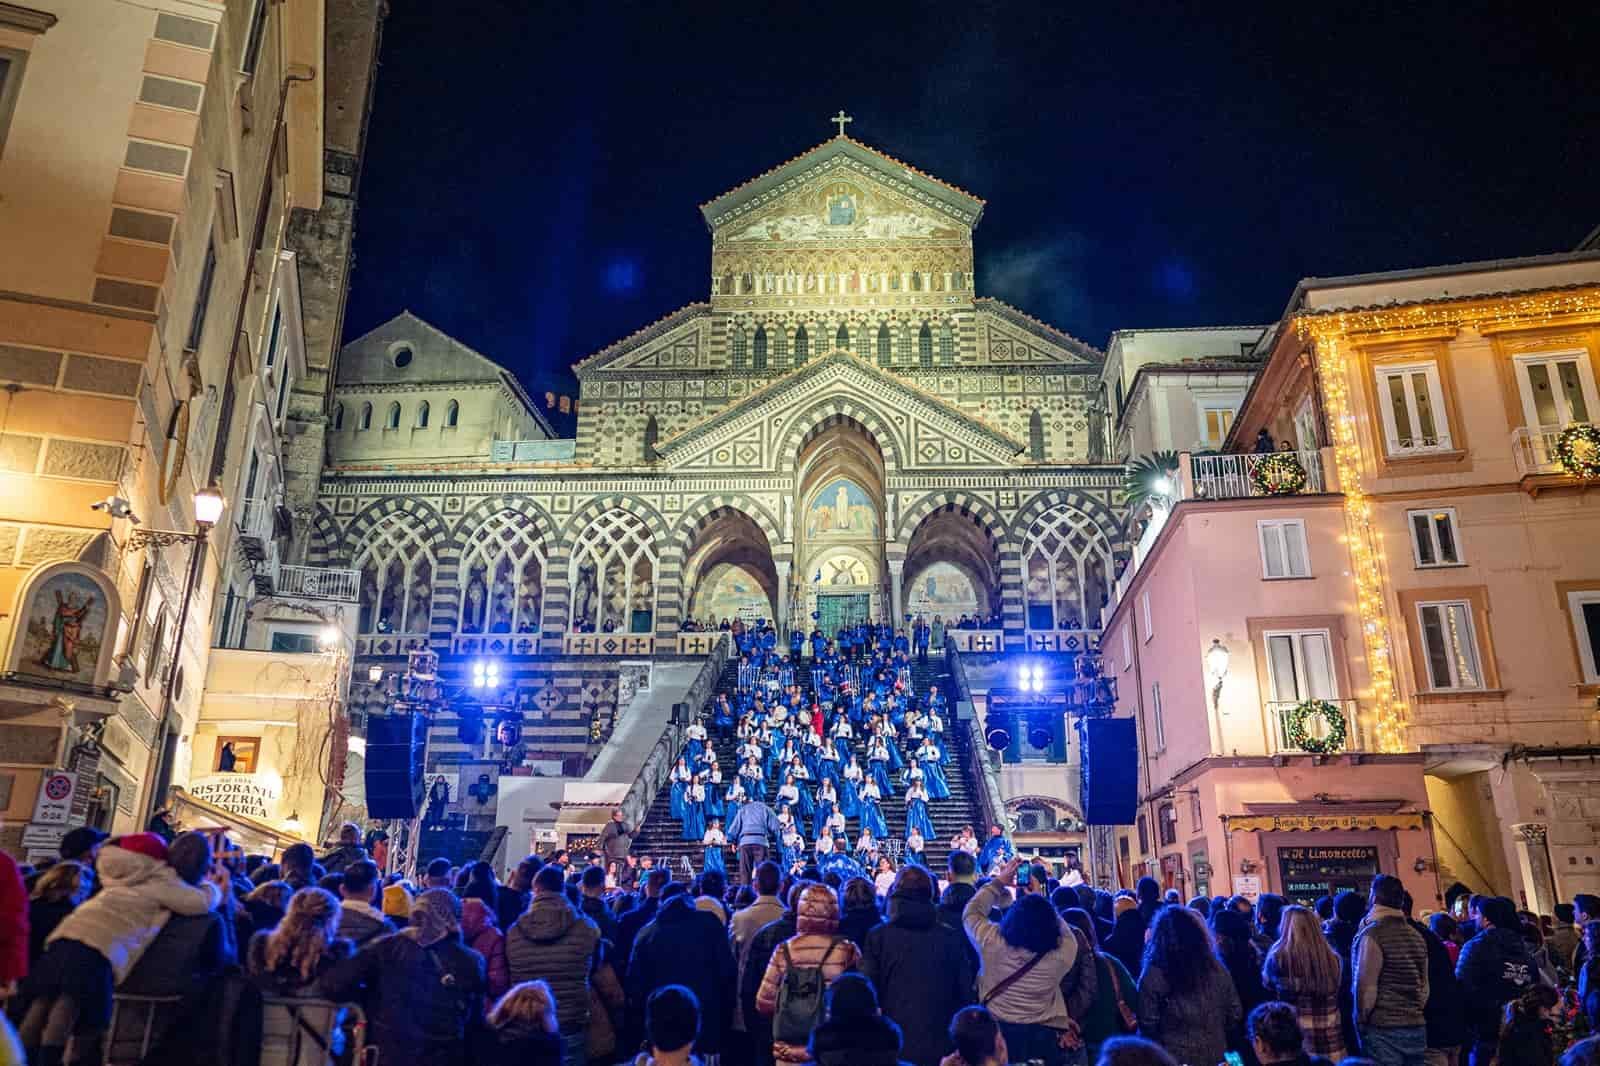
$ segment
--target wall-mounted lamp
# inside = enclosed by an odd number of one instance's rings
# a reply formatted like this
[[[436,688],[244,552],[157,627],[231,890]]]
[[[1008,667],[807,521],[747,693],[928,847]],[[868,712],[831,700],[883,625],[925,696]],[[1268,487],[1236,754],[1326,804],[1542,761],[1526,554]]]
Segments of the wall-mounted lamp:
[[[1231,654],[1218,638],[1214,638],[1212,644],[1205,654],[1206,671],[1213,681],[1212,694],[1214,711],[1219,708],[1220,696],[1225,678],[1228,673]]]
[[[1435,869],[1435,864],[1424,857],[1420,856],[1413,862],[1413,870],[1418,874],[1423,874],[1431,871]]]

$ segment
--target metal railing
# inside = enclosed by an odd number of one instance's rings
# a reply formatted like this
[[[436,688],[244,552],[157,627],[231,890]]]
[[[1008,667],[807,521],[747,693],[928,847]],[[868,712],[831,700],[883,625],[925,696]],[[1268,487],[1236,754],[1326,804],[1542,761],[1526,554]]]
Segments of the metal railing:
[[[1267,701],[1266,708],[1271,722],[1273,754],[1336,754],[1366,750],[1366,745],[1360,722],[1358,702],[1354,698],[1298,701]],[[1311,704],[1319,704],[1323,709],[1323,713],[1314,713],[1301,709]],[[1337,716],[1338,724],[1328,719],[1328,713]],[[1343,737],[1336,736],[1342,728]]]
[[[353,569],[327,568],[282,564],[278,568],[276,590],[279,595],[313,599],[358,602],[360,571]]]
[[[272,539],[275,505],[269,499],[259,499],[247,498],[240,501],[236,514],[236,523],[242,536],[253,537],[263,541]]]
[[[993,761],[993,753],[989,749],[973,704],[970,687],[960,660],[960,650],[948,641],[945,646],[946,663],[954,689],[955,716],[959,723],[965,711],[965,730],[969,753],[969,782],[985,826],[997,825],[1010,829],[1005,819],[1003,795]]]
[[[1190,457],[1192,475],[1188,483],[1180,485],[1181,498],[1228,499],[1272,495],[1256,487],[1254,475],[1264,461],[1275,455],[1291,455],[1296,457],[1306,476],[1306,482],[1299,494],[1314,494],[1326,491],[1320,451],[1312,450],[1299,451],[1216,455],[1206,456],[1194,455]]]
[[[1511,445],[1517,470],[1520,476],[1539,474],[1559,474],[1565,472],[1557,456],[1557,446],[1560,436],[1569,427],[1560,425],[1520,426],[1511,433]]]
[[[974,630],[952,628],[947,626],[944,635],[946,648],[967,652],[1003,652],[1005,648],[1005,635],[1003,630],[978,629]]]

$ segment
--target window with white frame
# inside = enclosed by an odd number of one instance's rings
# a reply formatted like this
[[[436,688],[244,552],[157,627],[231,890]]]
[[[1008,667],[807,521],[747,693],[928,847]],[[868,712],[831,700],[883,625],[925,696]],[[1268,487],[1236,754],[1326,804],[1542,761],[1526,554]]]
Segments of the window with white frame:
[[[1568,592],[1567,600],[1573,628],[1578,648],[1583,682],[1592,684],[1600,683],[1600,589]]]
[[[1424,601],[1417,604],[1418,617],[1430,688],[1436,691],[1470,690],[1483,688],[1479,654],[1470,602],[1459,601]]]
[[[1236,412],[1233,406],[1202,405],[1200,413],[1201,417],[1202,443],[1214,446],[1220,446],[1231,428]]]
[[[1151,728],[1153,747],[1153,751],[1162,751],[1166,748],[1164,719],[1159,682],[1152,682],[1151,689]]]
[[[1141,592],[1140,603],[1140,611],[1144,634],[1144,639],[1147,643],[1153,636],[1153,628],[1150,599],[1148,591]]]
[[[1293,706],[1309,699],[1336,700],[1339,696],[1329,631],[1325,629],[1268,631],[1264,636],[1271,702]]]
[[[1573,423],[1592,422],[1600,408],[1591,367],[1586,352],[1565,352],[1523,356],[1515,360],[1518,383],[1527,424],[1530,428],[1561,429]]]
[[[1311,576],[1307,542],[1304,523],[1301,519],[1258,520],[1258,538],[1263,564],[1264,579],[1304,578]]]
[[[1461,565],[1462,559],[1457,532],[1456,512],[1452,507],[1407,511],[1415,563],[1418,568],[1425,568]]]
[[[1406,454],[1449,449],[1452,445],[1437,365],[1431,362],[1381,365],[1376,371],[1380,410],[1389,454]]]
[[[1133,655],[1132,627],[1130,623],[1123,626],[1122,633],[1122,654],[1124,671],[1131,668]]]

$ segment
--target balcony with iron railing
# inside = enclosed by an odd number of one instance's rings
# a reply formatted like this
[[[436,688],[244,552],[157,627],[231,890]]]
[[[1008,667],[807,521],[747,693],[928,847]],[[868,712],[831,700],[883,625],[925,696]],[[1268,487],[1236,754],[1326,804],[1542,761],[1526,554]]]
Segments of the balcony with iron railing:
[[[1177,492],[1177,499],[1232,499],[1286,495],[1318,494],[1337,491],[1332,485],[1322,452],[1318,450],[1303,450],[1256,453],[1211,455],[1181,455]]]
[[[354,603],[359,600],[359,571],[354,569],[314,567],[297,565],[282,564],[277,567],[276,595],[314,600]]]
[[[1353,699],[1312,699],[1308,700],[1267,701],[1265,707],[1269,721],[1271,755],[1335,755],[1366,750],[1367,745],[1360,721],[1358,700]]]
[[[1566,425],[1547,425],[1518,427],[1511,433],[1511,443],[1515,465],[1519,476],[1526,477],[1540,475],[1561,475],[1567,472],[1559,457],[1559,445],[1562,435],[1574,425],[1588,425],[1588,423],[1570,423]]]

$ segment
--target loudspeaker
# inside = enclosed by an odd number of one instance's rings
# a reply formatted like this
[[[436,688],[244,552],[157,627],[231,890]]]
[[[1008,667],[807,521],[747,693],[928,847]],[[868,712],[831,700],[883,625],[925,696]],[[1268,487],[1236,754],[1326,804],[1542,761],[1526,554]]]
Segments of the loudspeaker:
[[[1093,825],[1127,825],[1135,823],[1137,809],[1137,772],[1138,750],[1135,722],[1132,718],[1093,718],[1083,720],[1081,805],[1086,823]]]
[[[423,773],[426,721],[420,714],[369,715],[367,723],[367,746],[364,775],[368,816],[375,819],[408,819],[416,817],[424,790]]]
[[[678,726],[687,726],[690,722],[689,704],[685,702],[678,702],[673,704],[671,712],[671,724]]]

